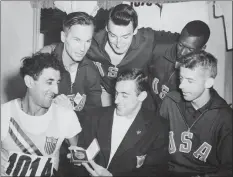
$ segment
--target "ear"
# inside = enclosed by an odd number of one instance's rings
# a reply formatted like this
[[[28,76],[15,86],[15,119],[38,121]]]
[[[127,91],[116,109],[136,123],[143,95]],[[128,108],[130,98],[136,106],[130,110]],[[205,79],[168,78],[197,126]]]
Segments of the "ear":
[[[146,99],[147,95],[147,93],[148,92],[145,91],[141,92],[138,96],[138,100],[142,102]]]
[[[205,44],[202,48],[202,50],[205,50],[206,49],[206,45]]]
[[[65,42],[66,35],[64,31],[61,31],[61,41],[64,42]]]
[[[214,85],[214,78],[208,77],[210,78],[207,78],[206,82],[205,80],[205,88],[209,89],[210,88]]]
[[[138,31],[138,27],[136,27],[133,33],[133,35],[136,35]]]
[[[34,80],[31,76],[27,75],[26,74],[24,78],[25,84],[28,88],[32,88],[34,84]]]

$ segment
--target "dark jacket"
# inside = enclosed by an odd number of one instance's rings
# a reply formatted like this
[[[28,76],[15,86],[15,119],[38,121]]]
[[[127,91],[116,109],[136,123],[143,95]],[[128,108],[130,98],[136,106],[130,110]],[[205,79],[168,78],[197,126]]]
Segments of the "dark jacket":
[[[168,169],[168,126],[167,121],[155,116],[153,112],[143,109],[141,109],[126,134],[113,157],[107,169],[115,176],[166,176]],[[98,164],[106,168],[109,160],[111,148],[111,136],[113,120],[114,111],[114,107],[104,107],[97,110],[91,111],[89,115],[85,119],[85,123],[79,137],[78,145],[82,147],[87,148],[93,139],[96,138],[100,146],[100,151],[94,160]],[[145,157],[144,162],[140,164],[140,157]],[[137,167],[135,166],[140,165]]]
[[[113,94],[115,90],[114,91],[115,85],[115,80],[117,72],[111,72],[113,68],[118,67],[118,73],[126,69],[136,68],[140,68],[142,69],[147,66],[148,61],[151,59],[154,48],[158,43],[170,43],[178,40],[179,35],[178,33],[174,33],[162,31],[155,31],[150,28],[142,28],[138,30],[137,34],[133,36],[132,42],[125,56],[122,60],[117,66],[113,65],[109,56],[105,50],[105,46],[107,42],[107,31],[104,29],[94,35],[90,49],[87,53],[87,57],[93,61],[95,61],[100,73],[102,77],[102,81],[101,83],[108,93]]]
[[[163,99],[167,93],[173,90],[177,90],[179,85],[179,72],[177,68],[176,70],[176,43],[172,43],[174,44],[160,44],[156,45],[152,59],[149,63],[147,69],[146,67],[146,72],[148,76],[148,78],[151,94],[156,105],[156,107],[159,107]]]
[[[180,93],[173,91],[168,93],[161,105],[160,111],[160,115],[170,121],[170,134],[169,132],[170,140],[169,151],[171,156],[170,171],[178,176],[204,175],[224,177],[232,176],[232,109],[228,105],[225,100],[222,99],[214,89],[211,89],[211,100],[210,104],[194,122],[191,128],[187,123],[183,109],[185,101],[182,98]]]
[[[85,57],[83,59],[78,66],[78,68],[77,73],[75,78],[75,82],[71,86],[71,80],[69,72],[67,71],[63,74],[62,79],[59,85],[59,94],[61,94],[70,95],[79,93],[81,95],[85,94],[86,96],[86,101],[82,102],[79,106],[78,112],[79,111],[86,112],[91,108],[98,107],[102,106],[101,99],[101,95],[100,76],[98,71],[96,67],[92,61]],[[58,60],[62,61],[62,53],[64,48],[64,44],[63,43],[59,43],[57,44],[53,44],[49,46],[45,46],[41,51],[42,52],[54,52],[57,56]]]

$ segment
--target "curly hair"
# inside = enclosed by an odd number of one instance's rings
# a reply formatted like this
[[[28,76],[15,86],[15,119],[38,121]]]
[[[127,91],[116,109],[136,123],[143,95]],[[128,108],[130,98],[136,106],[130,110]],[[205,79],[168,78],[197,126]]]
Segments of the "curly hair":
[[[40,75],[41,75],[43,70],[46,68],[52,68],[55,70],[59,71],[62,76],[62,72],[63,74],[65,70],[61,62],[56,58],[55,54],[45,53],[41,53],[37,52],[39,53],[34,54],[31,56],[24,57],[22,60],[22,65],[20,69],[20,74],[24,79],[25,75],[27,75],[31,76],[35,80],[37,80]]]

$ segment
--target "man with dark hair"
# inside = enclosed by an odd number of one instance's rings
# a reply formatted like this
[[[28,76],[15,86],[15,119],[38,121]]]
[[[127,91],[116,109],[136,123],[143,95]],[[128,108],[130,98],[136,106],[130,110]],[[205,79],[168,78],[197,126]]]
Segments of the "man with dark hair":
[[[74,12],[67,15],[63,22],[63,30],[61,33],[61,39],[62,43],[54,44],[46,46],[39,51],[52,53],[51,52],[55,53],[59,61],[63,61],[62,62],[66,70],[59,86],[59,96],[56,96],[55,103],[71,108],[76,111],[77,114],[85,113],[89,109],[95,107],[102,107],[101,98],[100,76],[93,62],[85,57],[87,51],[90,47],[95,26],[94,22],[93,17],[84,12]]]
[[[208,40],[210,35],[210,30],[207,24],[199,20],[195,20],[186,24],[181,33],[178,42],[171,44],[167,44],[165,43],[156,45],[154,50],[154,54],[152,59],[148,65],[148,73],[149,79],[148,79],[151,90],[151,94],[156,105],[155,107],[158,108],[166,95],[170,91],[178,89],[179,82],[178,78],[178,72],[177,68],[178,68],[180,62],[182,62],[182,57],[192,52],[200,51],[205,49]]]
[[[180,85],[181,93],[177,91],[173,91],[168,93],[161,105],[160,111],[160,115],[170,122],[169,143],[169,152],[171,157],[170,166],[171,177],[180,177],[201,176],[210,177],[215,176],[228,177],[232,176],[232,110],[228,105],[225,100],[221,98],[213,88],[214,80],[217,74],[217,59],[212,55],[204,51],[199,51],[187,55],[183,58],[183,62],[180,67]]]
[[[171,42],[173,43],[178,38],[179,34],[177,33],[173,34],[169,32],[159,31],[155,31],[150,28],[144,28],[138,29],[138,17],[136,11],[130,5],[124,4],[119,4],[111,9],[106,27],[106,28],[100,31],[94,35],[91,47],[90,48],[87,53],[87,57],[94,61],[99,70],[102,79],[101,83],[102,87],[102,100],[103,106],[107,106],[113,104],[114,91],[117,73],[127,69],[136,68],[142,68],[146,66],[147,62],[151,59],[154,48],[158,43]]]
[[[155,113],[146,109],[142,108],[142,101],[146,98],[148,89],[146,76],[138,68],[121,72],[117,78],[115,94],[115,102],[116,106],[104,107],[90,112],[85,118],[85,122],[82,133],[79,140],[78,146],[85,148],[87,148],[94,138],[96,138],[100,147],[100,151],[92,162],[82,164],[92,176],[98,176],[161,176],[161,177],[165,176],[168,169],[167,163],[168,161],[168,125],[166,121],[156,117]],[[77,147],[71,148],[69,149],[77,149]],[[85,176],[89,174],[86,172]],[[82,170],[76,170],[79,172]],[[89,163],[92,167],[89,166]]]
[[[27,87],[26,93],[24,97],[15,99],[1,105],[1,176],[49,176],[56,175],[55,171],[58,171],[59,157],[59,150],[64,139],[68,139],[70,145],[77,145],[77,135],[81,130],[80,124],[76,115],[73,111],[55,104],[53,102],[54,97],[58,92],[58,85],[60,81],[61,75],[64,69],[54,55],[48,54],[37,54],[30,57],[24,58],[20,72],[24,80]]]

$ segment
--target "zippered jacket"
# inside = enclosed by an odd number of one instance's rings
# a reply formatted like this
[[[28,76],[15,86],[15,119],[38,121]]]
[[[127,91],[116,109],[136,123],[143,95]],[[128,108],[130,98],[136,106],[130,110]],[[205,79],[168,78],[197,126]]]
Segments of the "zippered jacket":
[[[171,156],[170,169],[174,176],[183,176],[202,175],[227,177],[232,175],[232,110],[225,100],[219,96],[217,92],[212,87],[211,92],[211,101],[210,105],[194,122],[190,127],[186,121],[185,114],[182,108],[185,102],[179,92],[175,91],[169,92],[162,103],[159,112],[161,116],[169,121],[170,127],[169,137],[170,141],[169,146],[169,152]]]

